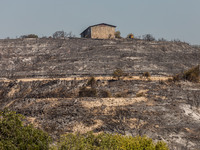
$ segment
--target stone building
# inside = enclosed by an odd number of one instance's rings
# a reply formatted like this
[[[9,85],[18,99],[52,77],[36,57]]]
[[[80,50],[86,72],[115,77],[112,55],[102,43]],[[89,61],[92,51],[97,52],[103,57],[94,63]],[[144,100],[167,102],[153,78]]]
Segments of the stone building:
[[[106,39],[115,38],[115,30],[116,26],[108,24],[102,23],[100,24],[98,24],[90,26],[80,34],[82,36],[80,37],[87,38],[102,39]]]

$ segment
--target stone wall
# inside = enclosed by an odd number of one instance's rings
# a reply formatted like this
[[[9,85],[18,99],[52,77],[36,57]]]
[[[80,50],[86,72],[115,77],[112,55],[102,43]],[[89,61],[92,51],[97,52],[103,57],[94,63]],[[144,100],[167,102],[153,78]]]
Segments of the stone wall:
[[[110,26],[102,25],[97,26],[91,27],[92,32],[91,33],[91,38],[102,39],[110,39],[115,38],[115,28]]]
[[[81,33],[81,37],[84,38],[91,38],[91,27],[90,27],[85,30],[85,31]]]

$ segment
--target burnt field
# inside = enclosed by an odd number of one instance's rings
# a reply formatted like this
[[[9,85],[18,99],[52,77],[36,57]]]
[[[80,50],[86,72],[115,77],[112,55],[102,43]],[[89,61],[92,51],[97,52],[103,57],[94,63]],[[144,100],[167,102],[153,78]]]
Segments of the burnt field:
[[[155,41],[151,42],[140,40],[130,40],[126,39],[110,40],[97,40],[72,38],[70,39],[28,39],[0,40],[0,110],[7,109],[15,111],[26,116],[26,121],[32,123],[36,126],[46,131],[56,140],[61,134],[72,132],[77,132],[84,133],[90,131],[97,133],[101,132],[118,133],[125,135],[146,135],[156,140],[163,140],[168,143],[172,150],[181,149],[185,150],[190,149],[195,150],[200,148],[200,82],[190,82],[185,80],[173,81],[171,76],[183,72],[191,67],[199,65],[200,61],[200,49],[192,46],[186,43],[179,42]],[[124,72],[124,76],[118,79],[112,77],[113,73],[118,67]],[[147,72],[149,76],[142,76],[143,72]],[[90,77],[94,76],[93,81]]]
[[[112,40],[100,40],[71,38],[73,39],[24,39],[4,40],[0,40],[0,77],[5,78],[43,77],[58,77],[99,75],[111,75],[116,68],[120,68],[124,71],[133,75],[137,75],[144,72],[149,72],[153,75],[164,75],[166,76],[175,74],[199,64],[200,60],[200,49],[193,47],[186,43],[178,42],[159,42],[155,41],[151,42],[142,40],[130,40],[126,39]]]
[[[68,132],[77,132],[84,133],[90,131],[97,133],[102,132],[117,133],[134,136],[139,135],[146,135],[156,140],[163,140],[167,142],[172,149],[199,149],[200,133],[200,88],[199,83],[181,82],[176,83],[165,81],[156,81],[147,79],[133,80],[97,80],[94,86],[88,85],[88,80],[71,80],[67,81],[61,80],[28,81],[28,82],[17,81],[1,82],[0,91],[1,97],[0,102],[1,104],[0,109],[8,108],[26,116],[28,121],[32,123],[37,127],[41,128],[49,133],[53,137],[56,139],[61,135]],[[95,89],[95,92],[88,92],[89,89]],[[84,86],[86,87],[87,91],[82,91]],[[81,92],[85,92],[87,95],[81,95]]]

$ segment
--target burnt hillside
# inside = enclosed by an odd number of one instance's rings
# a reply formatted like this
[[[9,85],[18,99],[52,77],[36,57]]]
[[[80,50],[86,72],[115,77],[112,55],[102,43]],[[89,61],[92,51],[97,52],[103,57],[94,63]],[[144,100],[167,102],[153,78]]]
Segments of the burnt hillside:
[[[134,136],[139,135],[146,135],[154,140],[163,140],[168,144],[171,150],[195,150],[200,149],[200,84],[197,80],[196,83],[187,81],[180,76],[180,82],[178,79],[179,75],[172,79],[170,76],[184,71],[200,63],[200,49],[192,46],[186,43],[176,42],[150,42],[142,40],[130,40],[126,39],[106,40],[82,39],[72,38],[70,39],[28,39],[0,40],[0,110],[7,109],[15,111],[26,116],[27,121],[49,133],[55,141],[65,133],[73,133],[77,132],[84,133],[90,131],[97,133],[102,132],[117,133]],[[124,76],[119,79],[112,77],[113,72],[116,68],[120,68],[129,75]],[[193,68],[193,72],[187,77],[197,77],[199,80],[199,68],[195,73]],[[140,76],[145,72],[149,72],[151,76]],[[90,75],[95,76],[92,85]]]
[[[86,39],[72,38],[70,39],[24,39],[4,40],[0,40],[0,77],[4,78],[21,77],[35,77],[40,76],[63,77],[75,75],[111,75],[116,68],[120,68],[126,72],[135,75],[145,72],[149,72],[155,75],[171,75],[180,72],[200,63],[200,49],[195,48],[186,43],[176,42],[150,42],[142,40],[130,40],[126,39],[114,40],[102,40]]]

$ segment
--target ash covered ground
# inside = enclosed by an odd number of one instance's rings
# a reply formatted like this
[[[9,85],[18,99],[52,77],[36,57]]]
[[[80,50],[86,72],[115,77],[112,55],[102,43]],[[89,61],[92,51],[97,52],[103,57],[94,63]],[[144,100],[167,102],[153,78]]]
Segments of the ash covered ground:
[[[48,132],[55,140],[64,133],[73,132],[78,132],[83,133],[87,131],[117,133],[134,136],[139,135],[146,135],[156,140],[163,140],[167,142],[171,149],[200,149],[200,83],[194,83],[186,81],[175,82],[168,82],[170,76],[183,71],[196,65],[200,62],[200,50],[185,43],[175,42],[150,42],[139,40],[103,40],[81,39],[67,39],[63,40],[53,39],[19,39],[17,40],[0,40],[0,47],[1,56],[0,65],[1,74],[0,89],[0,109],[8,108],[26,116],[28,121]],[[127,76],[119,80],[112,78],[111,75],[116,68],[120,68],[125,72]],[[95,95],[88,97],[80,96],[80,90],[84,87],[87,89],[95,89]],[[89,75],[96,76],[96,82],[94,86],[87,85]],[[153,76],[147,79],[138,77],[144,72],[148,72]],[[139,78],[132,77],[133,75]]]

